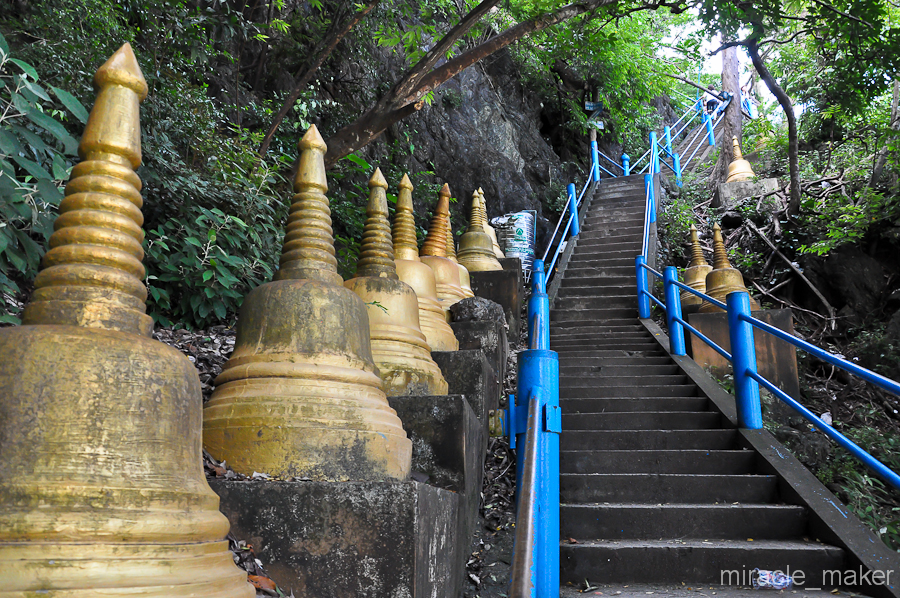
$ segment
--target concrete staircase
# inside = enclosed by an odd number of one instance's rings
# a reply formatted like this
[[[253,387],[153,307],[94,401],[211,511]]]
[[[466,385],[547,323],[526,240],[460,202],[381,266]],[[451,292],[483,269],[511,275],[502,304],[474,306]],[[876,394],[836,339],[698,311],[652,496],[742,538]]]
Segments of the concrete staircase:
[[[705,129],[705,124],[701,123],[693,128],[673,150],[679,154],[683,166],[688,158],[696,151],[697,153],[685,169],[685,171],[692,171],[703,162],[715,148],[708,144],[708,139]],[[719,120],[714,129],[714,134],[716,142],[716,147],[722,147],[724,128],[724,118]],[[698,136],[697,134],[698,130],[702,130]]]
[[[563,418],[561,469],[561,578],[562,584],[652,582],[721,584],[723,570],[750,571],[755,568],[804,571],[810,583],[822,570],[845,568],[845,550],[812,539],[807,508],[780,501],[778,476],[763,469],[758,453],[743,446],[738,431],[640,323],[636,309],[634,260],[641,250],[644,204],[643,175],[603,180],[590,208],[551,311],[551,348],[559,353]]]

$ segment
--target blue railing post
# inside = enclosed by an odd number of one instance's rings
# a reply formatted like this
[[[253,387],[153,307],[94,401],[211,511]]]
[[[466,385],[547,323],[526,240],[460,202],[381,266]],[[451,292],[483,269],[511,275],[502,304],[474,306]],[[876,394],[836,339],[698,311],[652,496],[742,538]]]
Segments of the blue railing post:
[[[637,284],[638,306],[639,317],[645,319],[650,317],[650,305],[648,281],[648,276],[646,268],[642,267],[646,265],[646,257],[642,255],[636,256],[635,263]]]
[[[644,181],[645,189],[649,189],[648,198],[649,222],[652,223],[656,222],[656,204],[655,191],[653,183],[653,178],[651,174],[644,174]]]
[[[571,214],[572,222],[570,233],[573,237],[578,235],[580,231],[579,221],[578,220],[577,197],[577,191],[574,183],[569,183],[567,188],[569,199],[569,210]]]
[[[704,114],[704,117],[706,128],[708,144],[711,146],[715,146],[715,137],[713,123],[711,115]]]
[[[650,131],[649,137],[651,150],[650,159],[650,175],[659,172],[659,162],[657,145],[658,141],[656,132]]]
[[[676,318],[682,318],[680,295],[679,289],[674,283],[678,281],[678,275],[677,268],[670,266],[665,268],[664,273],[664,291],[666,311],[666,320],[669,333],[670,347],[670,353],[673,355],[686,355],[686,350],[684,333],[684,329],[682,325]]]
[[[559,517],[559,474],[560,470],[559,443],[561,428],[561,416],[559,404],[559,360],[556,352],[544,349],[530,349],[518,353],[518,378],[517,397],[539,397],[538,412],[540,424],[537,431],[540,435],[538,461],[535,465],[539,473],[540,487],[537,493],[537,501],[535,545],[536,596],[552,598],[558,597],[560,588],[559,577],[560,568],[559,557],[560,526]],[[518,408],[528,408],[523,403]]]
[[[670,156],[672,153],[671,134],[671,130],[670,126],[665,126],[664,131],[665,150]]]
[[[596,140],[591,141],[591,177],[594,183],[601,181],[600,180],[599,153],[598,148],[598,144]]]
[[[527,303],[528,331],[528,347],[540,349],[548,349],[549,334],[542,328],[549,327],[549,298],[546,292],[544,265],[543,260],[535,259],[532,283],[532,293]],[[538,315],[537,321],[541,330],[535,330],[535,320]],[[534,343],[535,339],[539,342]]]
[[[676,182],[677,186],[681,187],[683,183],[682,174],[682,170],[680,161],[680,157],[678,153],[672,153],[673,164],[673,168],[675,171]]]
[[[751,324],[740,316],[750,317],[751,313],[748,293],[740,290],[727,295],[726,299],[731,347],[738,425],[743,428],[752,429],[762,429],[762,418],[758,383],[750,374],[756,374],[757,366],[753,328]]]
[[[623,176],[630,176],[630,158],[627,154],[623,153],[621,157],[622,163],[623,172]]]

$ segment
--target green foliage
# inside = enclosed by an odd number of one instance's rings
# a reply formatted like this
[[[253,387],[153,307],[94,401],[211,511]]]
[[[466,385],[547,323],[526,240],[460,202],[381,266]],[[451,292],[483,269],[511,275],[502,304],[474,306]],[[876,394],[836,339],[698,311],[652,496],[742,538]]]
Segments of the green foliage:
[[[63,196],[60,186],[68,176],[76,152],[77,142],[63,123],[86,122],[87,111],[74,96],[54,86],[41,86],[36,69],[28,62],[13,57],[5,38],[0,34],[0,322],[17,323],[17,304],[9,300],[19,294],[21,282],[32,279],[36,275],[45,246],[52,232],[52,224]]]

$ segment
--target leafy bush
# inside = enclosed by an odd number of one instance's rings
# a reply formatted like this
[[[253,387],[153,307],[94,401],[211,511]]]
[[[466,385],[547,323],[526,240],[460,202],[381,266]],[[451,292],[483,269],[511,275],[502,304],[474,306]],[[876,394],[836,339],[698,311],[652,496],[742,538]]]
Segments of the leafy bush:
[[[88,113],[76,98],[64,90],[51,86],[46,88],[38,83],[38,73],[29,63],[13,57],[5,38],[0,34],[0,322],[18,323],[19,304],[14,298],[20,294],[20,284],[33,278],[36,274],[57,213],[56,209],[63,198],[61,186],[68,176],[77,150],[77,142],[62,123],[86,122]]]

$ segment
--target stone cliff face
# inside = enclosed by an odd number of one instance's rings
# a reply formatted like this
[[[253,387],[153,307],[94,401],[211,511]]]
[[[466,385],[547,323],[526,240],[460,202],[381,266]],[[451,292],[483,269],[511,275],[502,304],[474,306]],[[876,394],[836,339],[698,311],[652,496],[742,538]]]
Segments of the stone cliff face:
[[[572,177],[583,177],[584,167],[562,162],[557,152],[541,134],[541,126],[547,127],[543,104],[538,96],[523,83],[517,67],[507,52],[503,51],[464,71],[437,89],[432,103],[393,127],[358,153],[374,166],[392,159],[397,167],[410,172],[432,171],[435,184],[448,183],[457,202],[451,209],[455,231],[466,222],[472,192],[480,186],[485,190],[489,218],[520,210],[537,210],[540,229],[547,227],[542,215],[542,204],[556,200]],[[393,80],[401,73],[390,58],[385,57],[386,80]],[[389,151],[395,144],[405,148],[413,146],[412,153]]]

